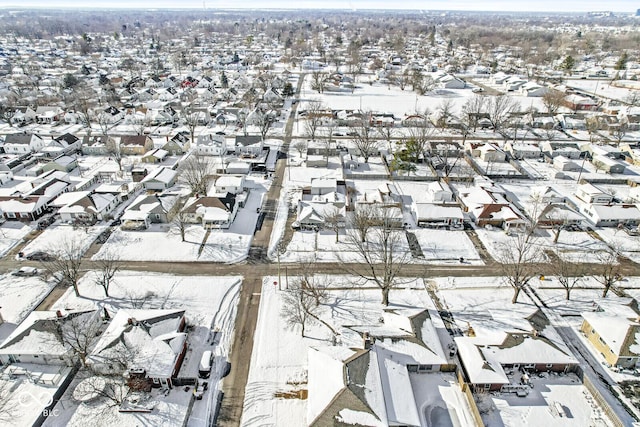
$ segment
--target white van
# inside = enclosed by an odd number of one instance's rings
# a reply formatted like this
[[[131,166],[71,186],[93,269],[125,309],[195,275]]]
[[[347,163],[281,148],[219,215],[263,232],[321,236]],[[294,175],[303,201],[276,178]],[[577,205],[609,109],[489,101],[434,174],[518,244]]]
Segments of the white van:
[[[209,350],[203,352],[199,366],[199,376],[202,378],[208,378],[210,374],[212,365],[212,352]]]

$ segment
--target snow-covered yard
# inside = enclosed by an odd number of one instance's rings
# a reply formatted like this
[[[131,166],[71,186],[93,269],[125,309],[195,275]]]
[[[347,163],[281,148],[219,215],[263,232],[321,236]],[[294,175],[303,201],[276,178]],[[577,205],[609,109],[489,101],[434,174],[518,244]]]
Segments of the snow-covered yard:
[[[4,256],[14,247],[23,241],[24,238],[32,231],[31,227],[23,223],[14,221],[4,222],[0,227],[0,257]]]
[[[416,235],[426,261],[433,263],[449,263],[453,262],[458,263],[460,258],[464,258],[464,263],[483,264],[475,247],[467,235],[464,231],[427,229],[413,229],[409,231]]]
[[[594,401],[593,397],[575,374],[555,375],[531,378],[531,389],[526,397],[519,397],[514,393],[493,393],[482,396],[478,405],[483,415],[483,420],[487,426],[530,426],[534,427],[565,426],[609,425],[606,417]],[[599,419],[603,424],[595,424]]]
[[[41,276],[21,277],[14,276],[10,274],[0,275],[0,312],[5,322],[17,325],[48,295],[55,285],[54,281],[45,281]]]
[[[107,225],[101,225],[97,224],[90,227],[75,227],[71,225],[55,224],[50,226],[40,235],[29,243],[22,251],[25,257],[32,253],[41,251],[49,253],[55,253],[61,251],[77,250],[81,253],[86,252],[91,245],[100,234],[107,229]]]
[[[587,232],[581,231],[571,231],[565,230],[561,231],[557,242],[554,244],[555,231],[548,229],[537,229],[535,236],[531,238],[531,243],[540,249],[539,259],[544,259],[544,251],[557,252],[560,257],[571,262],[575,261],[596,263],[603,262],[599,255],[600,251],[607,250],[607,245],[603,242]],[[495,259],[499,259],[505,250],[510,250],[516,247],[516,236],[506,234],[502,229],[493,227],[489,228],[476,228],[476,233],[491,256]]]

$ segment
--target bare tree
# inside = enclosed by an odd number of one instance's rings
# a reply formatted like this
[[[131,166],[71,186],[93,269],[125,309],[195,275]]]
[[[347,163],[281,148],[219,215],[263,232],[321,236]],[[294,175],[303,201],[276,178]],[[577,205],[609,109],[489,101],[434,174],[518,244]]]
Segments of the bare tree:
[[[317,100],[311,100],[306,104],[305,128],[308,136],[314,141],[319,127],[323,124],[324,107],[321,101]]]
[[[328,300],[327,286],[315,273],[312,262],[302,263],[301,276],[291,280],[287,288],[283,294],[283,303],[281,315],[290,325],[294,326],[301,325],[301,336],[305,336],[306,324],[310,319],[323,325],[336,337],[339,333],[335,328],[321,318],[321,313]]]
[[[13,125],[12,120],[16,113],[17,109],[17,96],[13,94],[8,94],[5,98],[0,104],[0,119],[4,120],[11,128]]]
[[[325,88],[325,74],[319,71],[315,71],[311,73],[311,88],[319,93],[323,93]]]
[[[626,124],[620,124],[620,125],[610,130],[609,133],[615,142],[617,146],[619,146],[626,135],[627,131],[627,127]]]
[[[476,94],[468,99],[466,103],[462,106],[462,121],[467,127],[472,129],[474,133],[477,129],[479,120],[482,114],[486,112],[488,103],[488,97],[481,95]]]
[[[199,124],[199,118],[202,113],[196,110],[195,109],[192,103],[190,103],[182,108],[180,115],[184,123],[188,130],[190,135],[190,140],[192,144],[195,139],[195,134],[196,128]]]
[[[180,210],[173,216],[172,223],[177,230],[181,237],[183,243],[186,239],[186,234],[188,229],[190,225],[188,214],[181,210]]]
[[[353,128],[353,141],[360,154],[364,159],[367,164],[370,157],[378,147],[379,144],[374,135],[374,128],[371,124],[371,112],[363,112],[360,120]]]
[[[522,290],[536,274],[537,267],[535,263],[540,261],[541,256],[538,245],[530,237],[528,233],[520,233],[511,237],[508,242],[503,243],[496,257],[496,261],[500,263],[500,269],[507,283],[513,288],[514,292],[512,303],[517,303],[519,294]]]
[[[48,276],[57,277],[59,283],[73,287],[76,296],[80,296],[78,288],[78,283],[81,276],[81,268],[83,264],[83,259],[84,249],[80,240],[68,238],[48,248],[47,253],[51,255],[50,260],[39,263]]]
[[[340,230],[344,225],[345,219],[343,215],[338,208],[335,207],[327,213],[326,213],[324,217],[324,221],[327,227],[335,232],[336,243],[340,242],[339,241],[339,234]]]
[[[5,423],[8,425],[12,425],[11,421],[18,415],[18,407],[12,398],[15,397],[14,389],[12,380],[0,378],[0,422]]]
[[[401,272],[411,260],[411,253],[408,248],[404,231],[395,227],[394,220],[398,208],[370,208],[359,211],[360,217],[357,224],[354,219],[347,230],[346,240],[362,264],[355,267],[343,260],[345,270],[349,273],[357,276],[367,282],[373,282],[382,292],[382,305],[389,305],[389,295],[391,290],[401,284],[400,276]],[[363,229],[367,230],[363,235]]]
[[[273,110],[262,111],[262,110],[258,108],[255,113],[253,121],[256,126],[258,126],[262,140],[264,141],[269,131],[277,121],[277,117],[275,111]]]
[[[612,250],[604,250],[595,252],[595,254],[599,264],[597,272],[594,275],[595,280],[602,284],[604,287],[602,297],[605,298],[612,287],[622,280],[622,275],[621,266],[618,259],[619,257],[619,251],[615,248]]]
[[[94,282],[97,285],[103,288],[106,297],[109,297],[109,289],[114,280],[115,275],[120,271],[121,265],[120,259],[117,253],[113,250],[106,250],[96,262],[97,270],[95,273]]]
[[[95,122],[97,123],[100,129],[101,135],[108,136],[109,127],[111,126],[111,119],[110,115],[105,111],[99,111],[94,117]]]
[[[300,157],[302,158],[307,151],[307,147],[308,147],[306,142],[302,140],[300,140],[293,144],[293,148],[298,152]]]
[[[517,110],[519,105],[518,101],[511,97],[506,95],[490,96],[487,106],[487,111],[489,114],[488,118],[495,132],[501,132],[506,125],[508,124],[512,114]]]
[[[563,104],[565,96],[563,92],[553,89],[551,89],[545,93],[542,97],[542,101],[549,114],[553,115],[557,114],[558,110]]]
[[[206,194],[211,177],[213,176],[215,171],[213,162],[209,157],[201,155],[195,151],[192,151],[188,158],[181,163],[179,168],[180,174],[180,180],[190,188],[192,194]]]
[[[87,364],[87,359],[93,347],[97,342],[100,336],[102,329],[102,323],[99,318],[101,312],[97,311],[89,311],[91,312],[72,313],[64,317],[57,319],[57,327],[55,333],[56,338],[62,343],[64,347],[68,348],[72,351],[74,356],[80,361],[84,368]]]
[[[123,156],[120,145],[120,141],[115,139],[107,138],[106,143],[106,148],[109,155],[117,164],[120,172],[122,172],[122,166]]]
[[[555,256],[551,263],[553,273],[554,273],[558,281],[565,290],[565,296],[566,300],[570,300],[570,293],[579,283],[583,281],[586,273],[585,265],[582,263],[572,263],[563,258],[560,250],[556,249],[554,254]]]

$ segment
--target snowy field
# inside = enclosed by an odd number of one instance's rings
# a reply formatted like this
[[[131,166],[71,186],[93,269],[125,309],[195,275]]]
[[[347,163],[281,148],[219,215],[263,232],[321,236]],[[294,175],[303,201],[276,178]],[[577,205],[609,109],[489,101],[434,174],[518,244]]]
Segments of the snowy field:
[[[187,323],[194,326],[194,332],[190,333],[188,340],[190,348],[181,369],[197,366],[193,360],[198,360],[204,349],[215,349],[216,355],[225,361],[228,356],[235,325],[236,310],[242,278],[237,276],[212,277],[208,276],[180,276],[125,271],[119,272],[109,290],[110,297],[105,297],[103,289],[93,283],[91,272],[84,276],[79,285],[81,297],[76,297],[70,288],[51,309],[84,309],[104,307],[113,315],[119,308],[186,309]],[[99,425],[112,426],[135,425],[180,425],[184,420],[190,395],[176,387],[168,396],[155,396],[159,399],[156,408],[163,411],[153,411],[150,416],[131,413],[121,413],[98,402],[79,403],[72,398],[72,386],[56,407],[61,409],[62,415],[51,419],[49,426],[72,426]],[[213,348],[206,339],[192,339],[192,335],[214,330],[218,330],[218,345]],[[219,378],[213,370],[209,381],[209,388],[201,402],[209,402],[218,386]],[[195,372],[187,372],[188,376],[194,376]],[[196,422],[194,427],[205,424]]]
[[[49,253],[54,253],[71,249],[73,251],[77,250],[82,253],[86,252],[98,236],[107,229],[107,225],[96,225],[89,227],[76,227],[69,225],[63,225],[53,224],[46,229],[35,239],[30,242],[22,251],[26,257],[33,252],[43,251]]]
[[[4,222],[0,227],[0,257],[4,256],[13,248],[22,242],[25,237],[32,231],[31,227],[23,223],[14,221]]]
[[[331,332],[319,323],[308,325],[305,338],[301,337],[300,327],[290,328],[280,315],[282,307],[282,292],[273,287],[273,278],[264,278],[258,320],[241,424],[246,427],[271,425],[304,426],[313,420],[306,420],[308,399],[275,397],[277,393],[295,393],[306,389],[306,380],[308,371],[307,350],[310,346],[330,345]],[[338,345],[362,347],[361,336],[341,325],[358,325],[376,323],[381,316],[383,307],[380,303],[380,290],[355,288],[351,290],[330,291],[330,300],[321,314],[321,318],[339,330]],[[446,381],[440,385],[446,390],[436,387],[442,394],[442,398],[436,397],[433,391],[416,391],[413,395],[427,399],[421,403],[428,404],[430,399],[434,405],[453,407],[459,420],[469,419],[464,407],[456,402],[465,401],[457,385],[453,387]],[[426,291],[407,290],[393,290],[390,295],[391,307],[434,307]],[[336,286],[349,285],[340,277],[332,277],[328,280]],[[421,289],[422,283],[418,281],[412,285]],[[419,409],[425,407],[419,404]]]

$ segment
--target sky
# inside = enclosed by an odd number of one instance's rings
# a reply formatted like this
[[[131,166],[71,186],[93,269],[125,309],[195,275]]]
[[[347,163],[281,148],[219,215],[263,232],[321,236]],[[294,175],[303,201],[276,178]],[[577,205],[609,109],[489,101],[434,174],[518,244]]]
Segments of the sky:
[[[398,9],[453,10],[514,11],[538,11],[579,12],[596,11],[635,12],[640,6],[640,1],[632,0],[566,0],[560,2],[556,0],[539,0],[535,1],[519,0],[488,0],[484,1],[472,0],[399,0],[395,1],[383,0],[297,0],[293,2],[288,0],[130,0],[7,0],[0,0],[0,6],[31,7],[93,7],[116,8],[204,8],[210,9],[223,8],[284,8],[313,9],[317,8],[330,9]]]

